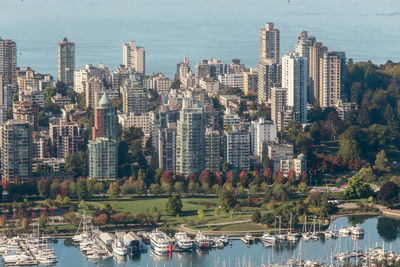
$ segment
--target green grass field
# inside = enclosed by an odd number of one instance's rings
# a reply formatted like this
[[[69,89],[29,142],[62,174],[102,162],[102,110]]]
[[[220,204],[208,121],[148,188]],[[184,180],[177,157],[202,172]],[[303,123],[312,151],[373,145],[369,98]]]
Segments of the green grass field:
[[[146,211],[151,211],[155,206],[163,215],[161,220],[173,225],[182,223],[189,224],[196,224],[200,219],[198,216],[197,211],[201,209],[204,211],[206,224],[235,221],[250,219],[253,210],[249,208],[243,210],[240,212],[235,212],[231,215],[223,211],[219,206],[219,199],[215,197],[209,197],[205,198],[197,197],[183,197],[182,200],[183,206],[181,216],[171,216],[165,215],[165,204],[168,198],[164,197],[138,197],[132,199],[124,198],[113,200],[90,201],[86,201],[86,204],[91,206],[100,208],[103,204],[108,203],[118,212],[127,212],[134,215],[141,212],[146,213]],[[93,211],[85,210],[88,215],[93,214]],[[215,209],[218,208],[218,213],[216,217],[215,213]]]

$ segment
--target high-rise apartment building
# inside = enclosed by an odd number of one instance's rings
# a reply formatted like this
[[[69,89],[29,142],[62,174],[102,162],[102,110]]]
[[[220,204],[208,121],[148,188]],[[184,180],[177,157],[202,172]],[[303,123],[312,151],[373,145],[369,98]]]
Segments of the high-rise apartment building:
[[[250,133],[246,130],[245,130],[238,126],[234,126],[231,130],[225,132],[224,139],[224,161],[229,163],[231,167],[239,171],[242,170],[246,170],[246,171],[250,170],[250,162],[251,142]]]
[[[214,130],[211,128],[207,128],[205,134],[205,169],[208,170],[213,173],[220,171],[222,158],[221,157],[221,150],[222,140],[221,135],[218,130]]]
[[[117,172],[118,161],[117,156],[117,142],[118,141],[102,137],[99,137],[94,140],[90,140],[88,145],[89,151],[89,176],[91,179],[106,180],[114,180],[118,177]]]
[[[16,43],[11,40],[5,40],[0,38],[0,77],[1,75],[0,82],[0,90],[3,91],[5,86],[12,86],[14,92],[17,88],[17,56]]]
[[[309,51],[310,47],[312,47],[316,41],[316,38],[313,36],[309,36],[307,31],[302,31],[301,33],[300,31],[298,38],[295,48],[295,52],[309,60]]]
[[[185,57],[183,61],[183,62],[177,64],[177,70],[175,76],[176,79],[181,79],[183,77],[187,77],[187,75],[191,72],[191,68],[189,60],[189,58]]]
[[[115,108],[105,93],[104,93],[97,106],[95,109],[94,119],[95,119],[92,136],[93,140],[89,141],[88,147],[89,151],[89,177],[103,180],[105,179],[114,180],[118,177],[118,173],[117,169],[118,165],[117,125],[117,118]]]
[[[94,141],[98,137],[104,137],[113,140],[117,140],[117,118],[115,109],[105,92],[100,100],[98,105],[95,109],[94,114],[94,126],[92,129],[92,136]]]
[[[141,74],[145,74],[145,48],[136,46],[136,42],[134,41],[130,41],[129,43],[125,43],[123,46],[123,64],[124,64],[126,68],[131,68],[135,70],[139,73]]]
[[[327,47],[323,46],[324,45],[320,42],[316,42],[311,46],[309,48],[309,89],[308,94],[309,92],[308,100],[313,104],[318,102],[319,101],[320,89],[320,81],[321,77],[320,70],[320,65],[322,64],[322,60],[325,52],[327,51]]]
[[[271,59],[265,59],[260,61],[258,65],[258,103],[261,104],[270,101],[271,93],[271,88],[275,86],[279,86],[281,79],[281,65],[277,64]]]
[[[100,64],[98,68],[90,64],[86,64],[82,69],[75,71],[74,72],[74,91],[79,94],[85,92],[89,89],[87,89],[90,78],[97,78],[102,81],[106,84],[112,84],[112,76],[108,68],[103,65],[105,64]],[[119,85],[118,87],[114,88],[115,89],[119,89]]]
[[[131,81],[126,81],[124,85],[121,88],[122,97],[123,103],[123,112],[126,113],[133,113],[137,115],[139,115],[146,112],[147,110],[147,90],[143,87],[138,84]]]
[[[97,105],[99,97],[99,93],[101,95],[103,94],[105,89],[104,82],[98,77],[91,77],[87,82],[85,94],[86,100],[86,107],[91,108],[95,108]]]
[[[166,170],[170,170],[174,171],[176,168],[176,140],[177,130],[176,126],[177,126],[175,122],[168,122],[167,127],[157,128],[158,134],[157,132],[158,163],[159,167]]]
[[[328,51],[323,54],[322,62],[320,65],[320,72],[319,103],[321,107],[329,107],[337,105],[340,101],[342,96],[341,97],[342,90],[344,86],[344,77],[345,67],[346,61],[344,52]]]
[[[193,173],[198,174],[204,170],[204,111],[201,103],[194,103],[193,99],[186,98],[183,99],[182,108],[180,112],[180,117],[177,123],[176,155],[176,172],[187,176]]]
[[[293,107],[295,115],[295,119],[301,123],[307,123],[307,85],[308,75],[307,64],[307,59],[303,57],[296,53],[288,53],[282,57],[282,87],[287,89],[287,105]]]
[[[232,59],[231,63],[225,65],[225,73],[230,74],[240,74],[246,71],[246,69],[247,69],[245,64],[241,64],[240,61],[240,59],[234,58],[236,59]]]
[[[258,83],[258,76],[257,69],[253,68],[251,68],[248,72],[244,72],[243,75],[243,90],[245,95],[247,95],[251,92],[255,92],[257,91]]]
[[[285,107],[287,103],[287,89],[285,88],[273,87],[271,91],[271,120],[275,123],[277,123],[278,119],[279,113],[284,111]]]
[[[58,44],[58,80],[63,83],[72,85],[74,81],[75,59],[75,43],[73,42],[69,42],[67,38],[64,38],[64,40]]]
[[[9,120],[1,125],[1,155],[2,177],[3,180],[8,180],[12,182],[17,178],[22,181],[26,181],[32,177],[32,129],[29,123],[13,120]]]
[[[277,137],[277,125],[270,121],[266,121],[264,118],[260,118],[259,120],[251,122],[251,152],[261,158],[262,156],[263,148],[262,146],[263,142],[269,142],[274,141]]]
[[[265,24],[265,28],[259,30],[259,62],[260,62],[266,59],[272,59],[275,63],[279,64],[280,60],[280,32],[279,30],[274,28],[274,24],[270,22],[269,22]]]
[[[13,105],[13,119],[19,121],[29,123],[32,128],[35,132],[38,128],[38,113],[39,107],[32,101],[20,101],[18,102],[14,102]]]
[[[83,141],[81,137],[81,130],[77,122],[69,122],[63,119],[59,119],[51,122],[49,126],[49,134],[51,142],[52,152],[53,156],[57,158],[66,158],[70,154],[77,154],[82,146],[83,145]]]
[[[295,52],[299,54],[301,56],[306,58],[307,60],[307,64],[306,62],[308,73],[308,90],[307,95],[309,103],[310,102],[312,102],[312,90],[310,82],[310,65],[309,67],[310,59],[310,50],[316,42],[316,38],[313,36],[309,36],[307,31],[301,31],[298,37],[297,43],[295,47]]]

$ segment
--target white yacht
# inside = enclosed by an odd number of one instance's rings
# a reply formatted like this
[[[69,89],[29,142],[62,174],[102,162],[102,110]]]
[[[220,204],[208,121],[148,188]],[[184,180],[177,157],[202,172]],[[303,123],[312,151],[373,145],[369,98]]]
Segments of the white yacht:
[[[180,249],[184,251],[191,250],[193,247],[193,240],[190,239],[185,232],[176,232],[174,236],[176,240],[176,244]]]
[[[249,233],[247,233],[244,237],[243,239],[242,237],[242,241],[247,244],[253,244],[255,240],[253,236]]]
[[[127,247],[121,240],[117,239],[112,243],[112,249],[114,254],[121,256],[125,256],[127,253]]]
[[[275,244],[277,240],[275,236],[270,234],[271,233],[266,232],[262,235],[261,240],[264,244],[274,245]]]
[[[200,231],[196,234],[194,242],[197,247],[202,249],[206,249],[210,248],[210,239],[204,235],[203,235],[201,231]]]
[[[349,228],[345,227],[342,226],[339,230],[339,234],[343,236],[345,235],[349,235],[350,233],[350,232]]]
[[[228,244],[229,242],[228,238],[226,236],[222,235],[218,240],[222,242],[224,245],[224,246]]]
[[[357,225],[353,227],[349,227],[351,228],[349,230],[352,235],[364,235],[364,229],[358,225]]]
[[[289,241],[294,242],[298,240],[298,238],[296,234],[289,232],[287,235],[286,239]]]
[[[170,242],[169,239],[166,234],[156,229],[155,231],[154,231],[149,235],[151,246],[153,249],[155,253],[161,253],[161,254],[170,252],[169,251],[170,246]]]

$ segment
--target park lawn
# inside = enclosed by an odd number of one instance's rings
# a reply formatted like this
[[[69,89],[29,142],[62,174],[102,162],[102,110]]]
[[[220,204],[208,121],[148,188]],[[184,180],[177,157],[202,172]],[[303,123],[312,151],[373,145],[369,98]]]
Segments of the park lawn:
[[[163,215],[161,220],[169,223],[170,224],[179,224],[184,223],[197,222],[200,220],[197,213],[200,208],[204,211],[206,223],[216,223],[230,221],[234,221],[250,219],[252,212],[251,210],[245,210],[241,212],[234,212],[231,219],[230,214],[226,213],[220,207],[218,210],[218,216],[214,216],[215,208],[219,208],[219,199],[215,197],[182,197],[183,208],[180,216],[169,216],[164,214],[165,204],[168,198],[166,197],[138,197],[134,198],[122,198],[114,200],[88,201],[85,204],[100,208],[103,204],[108,203],[118,212],[127,212],[134,215],[138,213],[146,213],[146,211],[151,211],[155,206]],[[87,210],[85,212],[89,215],[93,214],[93,211]],[[209,204],[209,208],[207,210],[207,204]]]

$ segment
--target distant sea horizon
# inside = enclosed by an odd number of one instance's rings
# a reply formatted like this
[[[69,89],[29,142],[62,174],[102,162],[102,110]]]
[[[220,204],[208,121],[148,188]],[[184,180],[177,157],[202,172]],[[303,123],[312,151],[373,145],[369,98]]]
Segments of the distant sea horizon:
[[[18,67],[28,66],[41,73],[50,73],[57,80],[57,44],[65,37],[76,43],[76,69],[80,69],[86,64],[98,65],[103,62],[110,70],[116,69],[122,62],[122,44],[132,40],[146,48],[146,73],[161,72],[172,79],[176,70],[176,64],[188,57],[192,67],[202,59],[217,58],[228,64],[233,58],[238,58],[249,67],[256,67],[258,59],[258,31],[267,22],[273,22],[281,33],[281,55],[294,50],[299,32],[305,30],[331,50],[346,52],[346,59],[351,58],[355,61],[371,61],[376,64],[384,64],[387,60],[400,61],[399,45],[400,41],[400,6],[397,0],[354,0],[350,1],[342,0],[331,1],[323,0],[251,0],[244,1],[234,0],[193,0],[189,1],[177,0],[83,0],[2,0],[0,11],[0,38],[16,40],[18,53]]]

